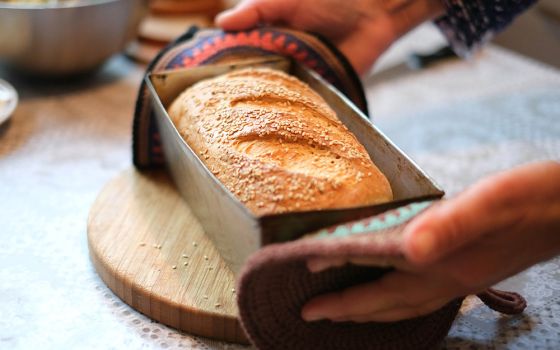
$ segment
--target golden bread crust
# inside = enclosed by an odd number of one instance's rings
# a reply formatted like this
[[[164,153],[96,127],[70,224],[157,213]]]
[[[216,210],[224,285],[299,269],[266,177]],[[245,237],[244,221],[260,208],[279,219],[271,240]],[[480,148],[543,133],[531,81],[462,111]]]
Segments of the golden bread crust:
[[[232,72],[218,77],[199,82],[186,90],[169,107],[169,114],[182,137],[220,181],[257,216],[293,211],[348,207],[386,202],[392,200],[392,192],[388,181],[371,160],[365,149],[338,119],[335,113],[320,96],[308,86],[297,79],[279,71],[265,68],[252,68]]]

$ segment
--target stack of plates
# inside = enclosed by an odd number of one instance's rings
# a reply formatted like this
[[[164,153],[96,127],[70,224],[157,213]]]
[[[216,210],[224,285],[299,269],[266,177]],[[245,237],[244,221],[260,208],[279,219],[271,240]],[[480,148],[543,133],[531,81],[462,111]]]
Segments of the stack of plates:
[[[207,27],[212,25],[215,15],[223,9],[223,5],[222,0],[151,0],[149,5],[150,13],[143,21],[140,26],[138,40],[127,49],[127,53],[135,59],[141,62],[148,62],[168,43],[185,32],[190,26],[195,25],[199,27]]]

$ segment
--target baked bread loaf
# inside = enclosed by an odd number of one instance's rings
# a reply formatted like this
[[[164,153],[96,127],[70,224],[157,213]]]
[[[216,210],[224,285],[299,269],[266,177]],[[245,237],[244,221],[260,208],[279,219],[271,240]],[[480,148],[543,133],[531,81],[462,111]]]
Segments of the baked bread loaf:
[[[186,90],[172,103],[168,111],[173,122],[184,139],[210,170],[234,195],[256,215],[262,215],[306,210],[348,207],[386,202],[392,200],[392,192],[388,181],[374,164],[365,149],[354,136],[338,119],[335,113],[319,95],[301,81],[280,71],[264,68],[250,68],[231,72],[221,76],[199,82]]]

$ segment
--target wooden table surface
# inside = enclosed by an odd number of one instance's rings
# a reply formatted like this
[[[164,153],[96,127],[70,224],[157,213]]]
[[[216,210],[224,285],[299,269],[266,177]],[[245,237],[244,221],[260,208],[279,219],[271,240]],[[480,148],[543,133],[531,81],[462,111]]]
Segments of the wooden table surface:
[[[124,304],[110,292],[97,275],[89,259],[86,241],[86,224],[88,212],[97,194],[106,182],[131,165],[131,116],[143,68],[117,56],[92,80],[69,83],[35,82],[14,77],[0,69],[0,76],[12,82],[20,94],[20,104],[10,121],[0,127],[0,349],[104,349],[121,348],[144,349],[183,348],[212,349],[236,349],[240,347],[190,336],[153,322]],[[375,122],[452,195],[483,176],[519,164],[542,159],[560,159],[560,72],[505,51],[490,47],[470,61],[451,60],[420,71],[411,71],[402,65],[390,66],[378,74],[366,78],[367,93]],[[504,287],[517,290],[527,297],[529,306],[523,316],[503,317],[485,308],[472,298],[468,300],[442,347],[451,349],[530,348],[557,348],[560,343],[560,259],[553,259],[503,283]]]

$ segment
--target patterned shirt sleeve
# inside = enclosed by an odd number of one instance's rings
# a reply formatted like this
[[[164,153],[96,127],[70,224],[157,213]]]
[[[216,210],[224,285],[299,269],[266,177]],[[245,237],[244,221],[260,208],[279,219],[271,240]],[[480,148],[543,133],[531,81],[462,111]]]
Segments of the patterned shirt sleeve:
[[[462,56],[467,56],[474,50],[489,40],[497,33],[506,27],[517,15],[521,13],[538,0],[442,0],[447,13],[434,21],[443,33],[456,53]]]

